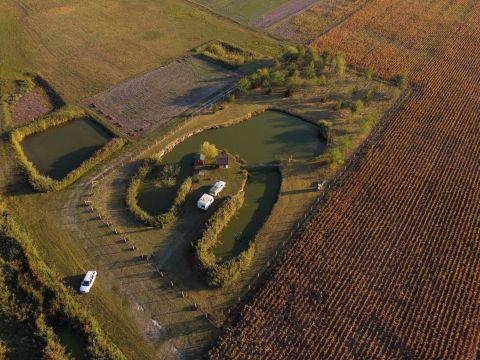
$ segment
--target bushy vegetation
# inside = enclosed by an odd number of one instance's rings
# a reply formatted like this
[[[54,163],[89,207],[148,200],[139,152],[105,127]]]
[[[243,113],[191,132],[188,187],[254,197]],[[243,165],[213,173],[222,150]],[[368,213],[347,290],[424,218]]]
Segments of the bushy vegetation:
[[[139,206],[137,199],[142,183],[147,175],[156,167],[162,166],[161,174],[166,173],[167,177],[173,175],[178,176],[178,173],[174,166],[168,164],[162,165],[159,159],[153,157],[145,160],[139,168],[131,180],[127,190],[126,203],[129,209],[137,220],[149,226],[160,227],[160,228],[175,220],[181,212],[187,196],[191,190],[193,185],[191,177],[189,177],[180,185],[175,198],[168,211],[162,214],[155,216],[148,213]]]
[[[200,153],[204,154],[206,162],[214,162],[218,156],[219,152],[216,146],[207,141],[206,141],[201,144],[200,149]]]
[[[232,218],[243,205],[244,199],[244,192],[242,191],[227,198],[220,208],[213,214],[207,222],[195,247],[195,258],[199,268],[205,279],[210,286],[222,287],[236,281],[242,272],[248,269],[253,259],[255,248],[254,242],[250,242],[248,248],[235,257],[220,263],[218,262],[214,252],[215,247],[219,244],[219,235]]]
[[[197,49],[197,52],[215,61],[219,62],[228,67],[236,68],[252,61],[256,58],[255,54],[239,47],[238,46],[221,41],[214,41],[210,43]]]
[[[60,325],[73,331],[77,339],[81,344],[87,358],[92,359],[126,359],[122,352],[118,349],[104,333],[94,318],[76,301],[72,291],[63,285],[55,272],[50,269],[40,257],[29,235],[22,229],[11,215],[0,204],[0,325],[3,333],[0,351],[7,358],[15,355],[46,359],[69,359],[54,330],[54,325]]]
[[[327,85],[329,77],[334,75],[343,78],[346,71],[346,63],[345,56],[341,53],[336,54],[332,59],[330,52],[326,50],[320,53],[315,49],[301,46],[287,48],[284,53],[273,61],[273,65],[268,68],[263,68],[258,70],[247,78],[241,79],[237,86],[237,91],[244,94],[252,89],[259,88],[266,89],[268,93],[275,87],[285,87],[285,96],[292,96],[300,86],[319,85]]]
[[[48,192],[61,190],[74,182],[97,164],[104,160],[124,146],[126,142],[123,138],[114,137],[107,144],[69,173],[61,180],[56,180],[40,173],[36,168],[33,163],[29,161],[23,150],[21,143],[25,137],[47,130],[49,128],[62,125],[72,120],[84,117],[89,117],[101,122],[94,114],[84,109],[71,107],[73,108],[63,109],[20,128],[15,129],[11,134],[10,139],[18,159],[24,170],[32,187],[36,190],[42,192]]]
[[[405,90],[408,86],[408,80],[406,75],[402,73],[397,75],[392,79],[392,80],[396,86],[403,90],[404,88]]]
[[[32,78],[28,76],[24,76],[24,77],[17,79],[13,81],[13,91],[8,94],[3,95],[2,100],[6,102],[10,106],[18,102],[26,93],[30,91],[35,87],[35,83]]]

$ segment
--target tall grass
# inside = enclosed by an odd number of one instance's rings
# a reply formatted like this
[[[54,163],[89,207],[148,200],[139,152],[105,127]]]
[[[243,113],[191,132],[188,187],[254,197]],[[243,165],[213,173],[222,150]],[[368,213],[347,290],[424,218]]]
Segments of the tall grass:
[[[21,143],[25,137],[45,131],[49,128],[65,124],[69,121],[83,117],[89,117],[101,123],[101,120],[94,114],[86,109],[75,107],[65,108],[22,127],[13,130],[10,135],[11,144],[16,153],[18,161],[22,166],[27,176],[30,183],[35,190],[41,192],[48,192],[61,190],[74,182],[99,163],[104,160],[124,146],[126,142],[123,138],[115,137],[111,140],[103,147],[60,180],[56,180],[52,178],[40,173],[33,163],[29,161],[23,150]]]
[[[236,256],[226,261],[219,263],[214,253],[214,249],[219,243],[219,235],[233,217],[243,205],[244,201],[244,191],[240,192],[229,197],[222,205],[210,218],[206,224],[198,241],[195,247],[195,259],[200,270],[205,279],[210,286],[222,287],[236,281],[242,272],[249,268],[253,259],[255,248],[254,242],[250,242],[248,248]]]
[[[148,213],[139,206],[137,199],[141,186],[146,176],[155,168],[161,165],[159,159],[153,157],[145,160],[132,178],[127,190],[126,201],[127,206],[137,220],[147,225],[161,228],[162,227],[175,220],[181,212],[187,196],[192,188],[192,178],[188,177],[180,186],[173,202],[168,211],[162,214],[155,216]]]

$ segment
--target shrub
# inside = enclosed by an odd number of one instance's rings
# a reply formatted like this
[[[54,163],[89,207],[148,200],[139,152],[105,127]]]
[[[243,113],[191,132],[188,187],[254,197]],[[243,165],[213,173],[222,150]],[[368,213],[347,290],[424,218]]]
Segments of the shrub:
[[[243,206],[244,198],[244,192],[242,191],[229,197],[215,213],[210,218],[207,222],[195,247],[195,256],[196,262],[207,283],[211,286],[216,286],[221,287],[231,283],[237,280],[242,271],[245,271],[250,266],[254,256],[255,248],[254,243],[250,242],[248,248],[235,257],[219,264],[213,251],[219,242],[218,238],[221,232],[237,212]]]
[[[373,101],[375,95],[375,91],[372,89],[370,89],[365,95],[364,100],[366,104],[371,103],[369,102]]]
[[[306,78],[309,79],[315,78],[316,76],[315,64],[313,60],[303,69],[302,75]]]
[[[377,119],[373,114],[366,114],[360,121],[360,129],[363,131],[367,131],[371,129],[375,123],[376,123]]]
[[[367,67],[364,71],[364,74],[367,80],[372,80],[373,76],[373,69],[371,67]]]
[[[406,75],[402,73],[397,75],[392,79],[395,85],[401,89],[405,89],[408,85],[407,75],[406,77]]]
[[[351,110],[352,114],[354,114],[362,110],[363,108],[363,102],[360,100],[355,100],[351,106]]]
[[[320,100],[322,102],[320,103],[325,103],[329,101],[329,96],[330,95],[326,94],[322,96]]]
[[[249,92],[252,88],[252,84],[249,78],[243,78],[241,79],[240,79],[236,87],[236,90],[240,93],[245,94]]]
[[[234,94],[228,94],[226,97],[226,101],[229,103],[235,103],[236,99],[236,98]]]
[[[336,100],[338,101],[335,101],[333,108],[336,112],[337,111],[343,108],[344,106],[344,102],[340,100]]]
[[[335,71],[340,78],[342,78],[345,76],[346,68],[346,62],[345,57],[343,53],[339,52],[335,57],[334,62],[332,62],[332,65]]]
[[[74,107],[72,108],[60,110],[46,117],[42,118],[23,127],[15,129],[10,136],[11,143],[16,153],[19,162],[27,175],[29,182],[36,191],[43,192],[57,191],[62,189],[73,183],[88,171],[124,146],[126,142],[123,138],[114,137],[105,145],[68,174],[61,180],[56,180],[40,173],[28,159],[25,154],[21,145],[22,140],[27,136],[47,130],[48,128],[62,125],[72,120],[87,116],[102,124],[100,119],[94,114],[84,109]]]
[[[241,48],[235,45],[231,44],[221,41],[216,41],[196,50],[204,56],[221,63],[228,67],[235,68],[243,65],[250,62],[255,59],[256,55],[249,51]]]

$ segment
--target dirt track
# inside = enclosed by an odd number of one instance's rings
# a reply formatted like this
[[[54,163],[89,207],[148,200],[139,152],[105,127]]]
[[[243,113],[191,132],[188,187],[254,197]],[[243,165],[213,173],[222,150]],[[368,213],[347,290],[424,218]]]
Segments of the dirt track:
[[[256,28],[260,28],[265,29],[286,19],[298,13],[307,9],[311,6],[318,2],[318,0],[294,0],[287,4],[264,15],[260,17],[253,20],[250,25]]]

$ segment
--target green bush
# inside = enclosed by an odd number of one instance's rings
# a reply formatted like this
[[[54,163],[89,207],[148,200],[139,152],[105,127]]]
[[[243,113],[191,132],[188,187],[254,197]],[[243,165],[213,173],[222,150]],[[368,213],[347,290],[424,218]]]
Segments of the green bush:
[[[375,92],[375,90],[371,89],[369,90],[368,90],[364,97],[364,100],[366,104],[367,104],[374,100]]]
[[[333,108],[336,112],[337,111],[343,108],[344,106],[344,102],[340,100],[336,100],[338,101],[335,101]]]
[[[101,123],[100,119],[92,113],[82,108],[73,107],[66,109],[60,110],[54,113],[13,131],[10,136],[12,146],[16,153],[18,161],[22,166],[27,176],[30,183],[35,190],[41,192],[48,192],[61,190],[74,182],[99,163],[104,160],[124,146],[126,142],[123,138],[114,137],[107,144],[69,173],[61,180],[56,180],[40,173],[35,167],[27,158],[22,148],[21,143],[25,137],[47,130],[48,128],[62,125],[72,120],[83,117],[89,117]]]
[[[149,226],[158,227],[160,228],[175,220],[181,212],[187,196],[191,190],[193,183],[192,178],[188,177],[180,186],[177,192],[175,199],[167,212],[156,216],[150,215],[138,205],[137,197],[142,183],[146,176],[150,172],[156,167],[161,166],[159,160],[156,158],[148,158],[141,164],[132,178],[128,187],[126,197],[126,205],[137,220]]]
[[[255,248],[254,243],[250,242],[248,248],[235,257],[218,264],[214,251],[215,247],[219,244],[218,238],[221,232],[237,212],[243,206],[244,200],[244,192],[242,191],[229,197],[215,213],[210,218],[207,222],[195,247],[195,256],[196,262],[207,283],[211,286],[223,287],[236,281],[242,272],[249,268],[253,259]]]
[[[249,78],[241,78],[237,84],[236,89],[239,93],[244,94],[248,93],[252,88],[252,84]]]
[[[363,108],[363,102],[361,100],[358,100],[354,101],[350,108],[352,113],[353,114],[354,114],[362,110]]]
[[[392,80],[394,82],[395,86],[399,87],[400,89],[404,89],[408,86],[408,82],[407,77],[406,75],[402,73],[395,76]]]
[[[367,80],[372,80],[373,76],[373,69],[371,67],[367,67],[364,71],[364,74]]]

